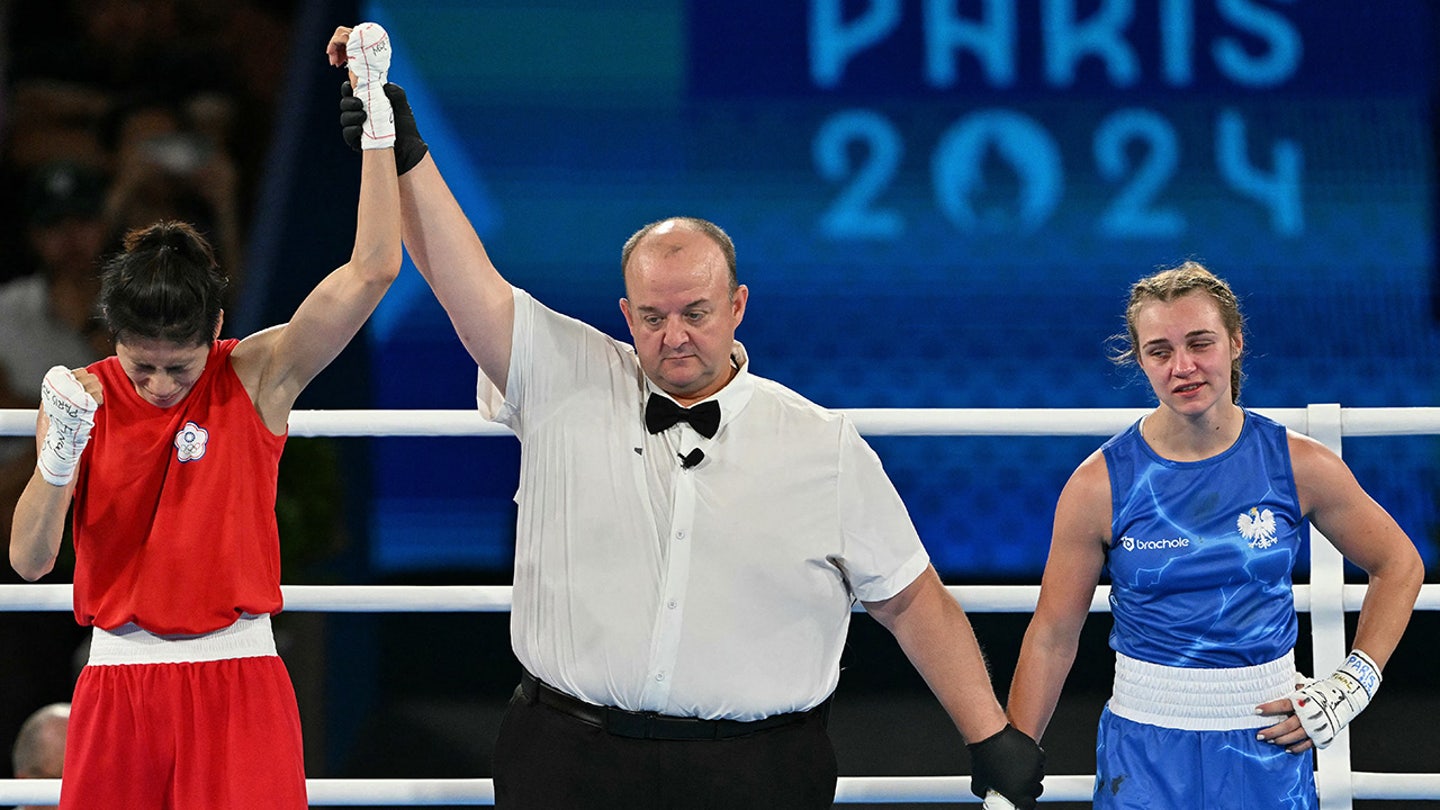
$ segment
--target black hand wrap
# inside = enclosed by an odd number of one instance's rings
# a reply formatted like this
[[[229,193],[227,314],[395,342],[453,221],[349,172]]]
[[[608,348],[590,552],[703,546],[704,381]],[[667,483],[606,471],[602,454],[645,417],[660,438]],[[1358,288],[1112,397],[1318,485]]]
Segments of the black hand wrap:
[[[979,742],[968,745],[972,762],[972,792],[982,799],[988,790],[992,789],[1003,795],[1019,810],[1033,810],[1036,806],[1036,800],[1043,790],[1042,783],[1045,757],[1043,749],[1028,736],[1008,724],[1003,730]]]
[[[396,133],[396,140],[394,149],[398,175],[402,175],[420,162],[428,151],[428,146],[420,136],[413,112],[410,107],[403,88],[393,83],[386,83],[383,89],[393,108]],[[350,83],[346,81],[341,85],[340,118],[343,139],[353,149],[359,152],[362,127],[367,116],[362,102],[354,96]]]

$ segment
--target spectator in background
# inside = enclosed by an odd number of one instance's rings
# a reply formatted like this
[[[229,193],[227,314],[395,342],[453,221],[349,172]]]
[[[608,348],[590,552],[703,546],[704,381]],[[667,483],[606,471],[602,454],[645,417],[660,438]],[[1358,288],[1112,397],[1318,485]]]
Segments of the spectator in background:
[[[6,128],[0,182],[13,181],[40,163],[57,158],[72,158],[107,166],[117,179],[117,203],[146,204],[152,214],[131,219],[132,227],[152,223],[157,199],[168,205],[159,215],[196,223],[217,249],[238,287],[248,205],[261,176],[278,94],[282,88],[296,0],[231,0],[223,4],[201,0],[62,0],[47,4],[13,4],[0,31],[0,56],[8,56]],[[185,152],[174,144],[145,151],[171,159],[163,168],[130,159],[121,143],[106,144],[100,134],[117,109],[126,111],[137,93],[175,114],[169,129],[204,144],[204,149]],[[0,201],[0,260],[14,241],[15,200]],[[204,153],[207,158],[196,165],[174,157]],[[0,282],[11,276],[8,262],[0,267]]]
[[[9,88],[9,115],[6,125],[3,158],[0,162],[0,184],[22,192],[0,195],[0,284],[36,271],[38,262],[31,234],[34,229],[34,191],[23,192],[41,181],[47,168],[59,163],[79,164],[96,172],[107,171],[112,159],[100,136],[100,123],[112,103],[109,95],[97,88],[50,80],[33,80]]]
[[[53,366],[81,367],[108,354],[108,338],[96,319],[95,304],[99,289],[99,262],[111,230],[102,211],[108,187],[107,176],[96,167],[70,162],[54,162],[38,168],[24,197],[26,213],[25,240],[34,258],[36,270],[0,286],[0,408],[35,408],[39,401],[32,383]],[[7,535],[14,504],[35,466],[35,450],[32,438],[8,437],[0,439],[0,523]]]
[[[214,245],[219,261],[230,270],[231,286],[225,306],[231,307],[237,289],[243,284],[242,223],[237,164],[228,151],[224,131],[234,111],[230,101],[223,95],[212,93],[188,98],[178,103],[155,97],[118,106],[109,120],[108,139],[113,152],[116,175],[105,203],[106,217],[122,232],[170,218],[191,223]]]
[[[51,703],[37,710],[28,717],[19,730],[12,749],[12,763],[14,778],[19,779],[59,779],[62,775],[66,739],[70,713],[70,703]],[[15,810],[30,810],[41,805],[28,805],[15,808]]]
[[[108,336],[94,322],[100,260],[111,233],[102,213],[109,178],[97,166],[68,161],[46,163],[31,172],[23,192],[11,195],[20,213],[16,241],[22,243],[25,273],[0,285],[0,408],[37,408],[40,399],[33,383],[55,364],[81,367],[108,354]],[[0,706],[0,728],[14,728],[33,706],[69,695],[74,676],[70,655],[83,636],[71,618],[57,612],[5,613],[0,624],[0,650],[25,650],[25,654],[0,654],[0,684],[4,684],[4,699]],[[31,437],[0,437],[0,536],[8,543],[13,509],[36,465],[35,440]],[[66,582],[72,564],[67,554],[60,567]],[[2,581],[19,582],[19,577],[8,571]]]
[[[15,79],[43,78],[82,83],[112,92],[132,91],[138,87],[152,88],[178,98],[202,87],[213,87],[228,81],[224,60],[214,59],[213,37],[187,26],[183,7],[194,4],[175,0],[62,0],[15,10],[14,35],[11,39]]]

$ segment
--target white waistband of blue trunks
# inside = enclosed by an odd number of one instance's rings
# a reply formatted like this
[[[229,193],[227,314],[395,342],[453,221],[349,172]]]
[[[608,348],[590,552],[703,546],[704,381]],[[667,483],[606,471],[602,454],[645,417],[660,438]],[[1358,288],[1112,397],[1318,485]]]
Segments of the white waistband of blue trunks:
[[[209,633],[193,636],[162,636],[153,634],[131,623],[111,631],[93,628],[88,665],[118,665],[208,662],[229,659],[277,655],[270,616],[245,614],[230,626]]]
[[[1292,651],[1279,659],[1254,666],[1227,668],[1188,668],[1159,665],[1142,661],[1117,653],[1113,693],[1108,705],[1112,714],[1137,722],[1169,728],[1189,730],[1231,730],[1267,727],[1277,722],[1276,717],[1255,715],[1254,710],[1258,704],[1286,696],[1295,690],[1294,656]]]

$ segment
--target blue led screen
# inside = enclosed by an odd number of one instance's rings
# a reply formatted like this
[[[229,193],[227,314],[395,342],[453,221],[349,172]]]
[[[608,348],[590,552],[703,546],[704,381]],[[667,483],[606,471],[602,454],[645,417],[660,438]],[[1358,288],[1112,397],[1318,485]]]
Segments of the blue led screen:
[[[1153,403],[1147,385],[1108,363],[1106,338],[1119,331],[1127,284],[1158,267],[1198,258],[1234,285],[1250,318],[1243,402],[1253,407],[1435,405],[1440,362],[1433,301],[1433,16],[1428,4],[1244,0],[814,0],[477,2],[368,3],[365,14],[387,26],[397,49],[392,78],[407,88],[426,141],[504,275],[551,306],[623,338],[619,245],[643,223],[678,213],[711,218],[733,235],[751,304],[740,332],[756,371],[831,407],[1143,407]],[[942,572],[949,580],[1036,579],[1045,561],[1052,506],[1068,474],[1102,438],[872,438]],[[509,568],[518,447],[513,438],[379,439],[370,525],[372,565],[386,572]],[[472,408],[475,370],[423,281],[409,267],[370,329],[379,408]],[[1344,453],[1358,476],[1436,563],[1434,502],[1440,447],[1428,437],[1347,440]]]

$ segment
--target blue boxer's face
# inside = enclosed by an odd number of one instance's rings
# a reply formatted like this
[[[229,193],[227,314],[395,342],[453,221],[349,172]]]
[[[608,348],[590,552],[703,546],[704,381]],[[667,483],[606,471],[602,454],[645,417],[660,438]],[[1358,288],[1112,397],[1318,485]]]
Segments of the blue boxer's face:
[[[1169,301],[1152,301],[1144,305],[1135,316],[1138,360],[1160,403],[1183,415],[1196,415],[1208,410],[1218,403],[1231,403],[1231,370],[1235,358],[1241,350],[1240,337],[1229,335],[1214,299],[1201,292],[1194,292]]]

